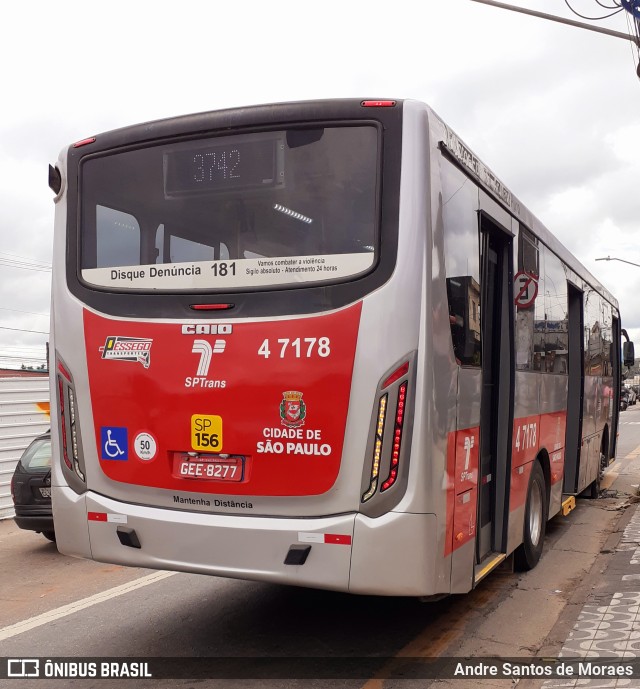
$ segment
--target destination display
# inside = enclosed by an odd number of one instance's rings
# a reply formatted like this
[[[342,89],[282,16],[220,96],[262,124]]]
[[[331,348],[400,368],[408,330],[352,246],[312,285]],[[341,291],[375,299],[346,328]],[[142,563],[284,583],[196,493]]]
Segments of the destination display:
[[[164,153],[165,193],[167,197],[222,191],[233,189],[269,188],[284,181],[284,170],[278,170],[276,148],[280,142],[278,138],[244,141],[232,141],[219,145],[212,145],[210,140],[184,149],[171,150]]]

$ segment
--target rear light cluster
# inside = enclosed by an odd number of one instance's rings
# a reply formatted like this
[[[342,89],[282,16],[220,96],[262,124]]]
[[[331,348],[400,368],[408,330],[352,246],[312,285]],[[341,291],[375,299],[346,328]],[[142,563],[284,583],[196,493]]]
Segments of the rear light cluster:
[[[409,362],[405,362],[404,364],[397,369],[383,382],[382,387],[384,389],[388,387],[392,384],[397,381],[401,378],[407,375],[409,368]],[[406,391],[406,384],[405,389]]]
[[[81,455],[79,447],[79,431],[77,427],[77,412],[72,378],[65,366],[58,362],[58,395],[60,422],[62,453],[63,460],[68,469],[72,471],[85,483],[85,475],[80,460]]]
[[[400,462],[400,453],[402,438],[402,432],[404,420],[406,401],[407,384],[405,381],[399,388],[398,398],[396,410],[392,454],[389,475],[382,485],[381,491],[385,491],[393,485],[397,479],[399,460]]]
[[[61,376],[58,376],[58,380],[59,406],[61,430],[62,452],[63,459],[68,468],[72,470],[73,466],[69,456],[66,427],[67,427],[66,418],[64,398],[64,387]]]
[[[386,414],[386,409],[388,396],[386,394],[379,399],[377,424],[375,435],[374,450],[370,484],[368,490],[362,497],[362,501],[365,502],[373,496],[378,486],[380,463],[382,451],[384,427]]]
[[[381,493],[391,488],[397,481],[400,468],[402,440],[407,403],[408,380],[403,380],[397,388],[397,395],[393,420],[393,434],[389,459],[389,468],[387,477],[380,485]],[[380,482],[380,473],[383,457],[385,424],[388,415],[389,397],[393,398],[393,390],[385,392],[379,399],[377,418],[375,427],[374,436],[372,464],[369,487],[362,497],[362,502],[366,502],[371,499],[378,489]],[[384,390],[408,375],[409,369],[409,362],[405,362],[383,381],[381,388]]]

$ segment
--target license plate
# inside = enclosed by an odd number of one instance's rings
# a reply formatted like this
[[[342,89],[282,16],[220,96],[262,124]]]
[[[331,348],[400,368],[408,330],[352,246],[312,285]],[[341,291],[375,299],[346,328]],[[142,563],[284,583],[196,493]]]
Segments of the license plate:
[[[240,456],[228,456],[224,457],[213,455],[203,455],[191,456],[184,453],[178,453],[174,455],[173,474],[176,477],[196,480],[209,481],[239,482],[243,479],[244,457]]]
[[[39,490],[41,494],[42,497],[46,498],[50,498],[51,496],[51,488],[49,487],[40,487]]]

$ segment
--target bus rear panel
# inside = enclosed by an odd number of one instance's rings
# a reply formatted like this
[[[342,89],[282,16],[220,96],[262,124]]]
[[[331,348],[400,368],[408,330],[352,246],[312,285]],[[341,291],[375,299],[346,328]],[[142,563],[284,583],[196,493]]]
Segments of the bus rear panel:
[[[65,554],[120,564],[308,586],[364,594],[429,596],[470,590],[499,561],[528,545],[530,492],[539,484],[543,522],[558,511],[564,494],[583,489],[603,460],[611,459],[617,419],[608,403],[595,417],[586,407],[567,411],[569,389],[603,397],[614,362],[602,360],[590,378],[561,369],[570,349],[540,345],[540,319],[513,274],[532,254],[523,251],[525,235],[540,254],[557,252],[565,279],[586,290],[578,263],[494,181],[488,183],[455,137],[428,107],[416,102],[342,100],[263,106],[174,118],[105,133],[70,146],[58,160],[52,318],[52,431],[54,439],[53,503],[58,547]],[[565,457],[566,438],[588,432],[595,448],[590,455]],[[569,306],[544,327],[562,332]],[[616,303],[606,295],[609,317],[618,319]],[[574,487],[565,487],[566,465],[572,467]],[[483,393],[483,380],[497,389],[492,398]],[[572,339],[576,361],[586,349]]]

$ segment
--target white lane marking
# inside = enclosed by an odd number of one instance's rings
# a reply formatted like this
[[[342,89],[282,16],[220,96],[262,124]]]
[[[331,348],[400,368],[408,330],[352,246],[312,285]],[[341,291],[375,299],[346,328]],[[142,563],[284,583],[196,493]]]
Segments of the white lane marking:
[[[146,586],[160,581],[178,573],[161,571],[135,580],[52,610],[0,629],[0,642],[7,639],[90,607],[97,604],[117,597]]]

